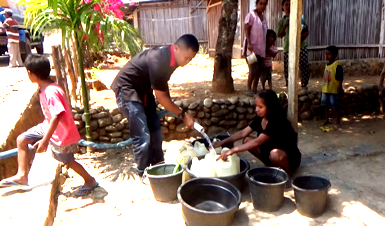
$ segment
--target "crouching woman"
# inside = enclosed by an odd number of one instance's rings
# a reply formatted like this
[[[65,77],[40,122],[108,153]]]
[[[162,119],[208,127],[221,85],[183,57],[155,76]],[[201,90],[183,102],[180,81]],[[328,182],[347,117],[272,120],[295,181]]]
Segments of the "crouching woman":
[[[285,116],[276,93],[271,90],[263,90],[258,93],[255,101],[256,105],[256,117],[249,126],[230,137],[220,142],[214,143],[214,147],[219,147],[228,143],[232,143],[243,138],[243,145],[233,148],[227,152],[223,152],[219,158],[220,159],[226,160],[228,156],[238,152],[248,151],[260,160],[267,166],[279,167],[286,171],[290,175],[299,167],[301,160],[301,153],[297,146],[297,134],[292,128]],[[249,135],[255,131],[257,134],[256,138]]]

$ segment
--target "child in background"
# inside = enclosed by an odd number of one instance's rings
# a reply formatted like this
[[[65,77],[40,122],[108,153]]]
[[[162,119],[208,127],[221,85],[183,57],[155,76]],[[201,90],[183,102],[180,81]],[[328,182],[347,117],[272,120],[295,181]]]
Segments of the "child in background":
[[[266,56],[264,60],[264,63],[260,80],[262,84],[262,88],[265,89],[265,85],[266,81],[268,81],[269,89],[272,89],[272,59],[277,55],[278,51],[276,45],[275,45],[277,37],[276,33],[274,31],[269,29],[268,31],[267,29],[266,44]]]
[[[338,54],[338,48],[335,46],[329,46],[326,50],[326,58],[328,62],[325,68],[323,79],[325,84],[322,88],[322,93],[321,104],[326,107],[325,111],[326,121],[324,124],[325,125],[329,124],[329,108],[335,111],[337,115],[336,124],[337,128],[340,127],[340,116],[339,101],[339,97],[343,92],[342,86],[343,78],[343,68],[337,60]]]
[[[42,110],[45,117],[44,121],[20,135],[17,139],[18,155],[18,171],[16,175],[10,178],[5,179],[0,182],[0,187],[23,186],[28,186],[28,176],[30,168],[30,164],[34,157],[35,152],[27,149],[28,144],[33,144],[37,152],[45,152],[48,148],[51,150],[53,158],[67,165],[77,173],[84,179],[85,183],[75,194],[77,196],[84,196],[90,194],[98,185],[94,178],[74,159],[74,154],[77,149],[77,144],[81,138],[73,119],[71,108],[62,89],[50,79],[50,75],[51,67],[48,58],[44,56],[35,54],[30,54],[25,61],[28,76],[32,83],[37,83],[39,87],[39,97]]]

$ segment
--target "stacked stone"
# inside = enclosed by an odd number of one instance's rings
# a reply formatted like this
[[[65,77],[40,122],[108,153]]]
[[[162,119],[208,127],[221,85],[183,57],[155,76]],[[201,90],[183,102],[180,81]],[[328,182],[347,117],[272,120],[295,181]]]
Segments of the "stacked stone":
[[[240,130],[248,126],[255,116],[255,98],[240,99],[236,96],[228,99],[214,99],[208,98],[190,103],[178,100],[174,103],[179,107],[183,109],[195,118],[197,122],[203,126],[209,135],[213,135],[227,132],[235,129]],[[90,110],[91,120],[92,139],[94,142],[109,143],[116,143],[130,138],[129,126],[128,121],[121,113],[118,109],[109,110],[102,107]],[[349,87],[340,101],[343,115],[363,113],[364,114],[370,114],[379,110],[378,86],[369,86],[367,87]],[[321,105],[321,92],[317,91],[309,91],[301,90],[298,99],[299,104],[298,109],[299,120],[310,120],[314,118],[319,121],[324,115],[324,109]],[[189,129],[180,119],[170,116],[166,116],[160,119],[162,133],[165,140],[182,139],[200,136],[197,132]],[[85,127],[83,117],[83,109],[76,109],[73,111],[75,121],[81,135],[85,137]],[[280,102],[285,112],[287,112],[288,100],[286,93],[279,93]],[[381,99],[385,106],[385,91]],[[158,104],[157,111],[165,109]]]
[[[117,143],[130,138],[130,135],[128,121],[121,113],[117,108],[110,110],[101,106],[95,109],[90,109],[91,121],[92,141],[96,142],[105,143]],[[73,112],[74,114],[74,119],[79,131],[83,138],[85,137],[86,130],[83,116],[84,110],[82,109],[77,109]]]
[[[240,130],[246,127],[252,120],[256,116],[255,111],[255,103],[254,99],[245,99],[241,100],[237,97],[233,97],[229,99],[214,99],[208,98],[194,102],[189,104],[183,101],[176,101],[175,104],[187,111],[187,113],[194,117],[198,123],[204,127],[208,134],[215,134],[227,132],[231,127]],[[195,131],[191,131],[182,121],[173,117],[166,117],[161,120],[163,134],[169,139],[182,139],[191,136],[195,136],[199,135]],[[159,106],[159,111],[163,107]],[[177,131],[176,135],[174,131]]]

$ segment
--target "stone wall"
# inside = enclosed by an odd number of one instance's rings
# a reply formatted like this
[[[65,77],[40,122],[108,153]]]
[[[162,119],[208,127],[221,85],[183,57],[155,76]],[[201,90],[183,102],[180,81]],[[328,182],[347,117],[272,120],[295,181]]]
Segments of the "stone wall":
[[[0,147],[0,151],[4,151],[16,148],[16,140],[19,135],[27,130],[32,127],[43,121],[44,116],[41,110],[39,99],[38,92],[35,92],[28,101],[27,98],[21,99],[16,99],[21,101],[16,105],[6,113],[12,114],[8,117],[3,117],[8,121],[3,123],[3,133],[6,134],[2,139]],[[0,180],[14,175],[17,171],[17,156],[9,158],[0,161]],[[28,102],[24,105],[23,101]],[[23,94],[27,95],[27,93],[23,93]]]
[[[224,133],[230,130],[240,130],[246,127],[252,121],[255,116],[255,103],[253,98],[241,99],[237,97],[233,97],[228,99],[213,100],[209,98],[190,103],[183,101],[175,101],[175,104],[185,110],[195,118],[205,129],[209,135]],[[110,110],[103,107],[99,107],[91,110],[92,119],[91,124],[93,140],[97,142],[110,143],[116,143],[128,139],[130,136],[128,120],[122,115],[118,109],[114,109]],[[367,87],[351,87],[345,91],[345,95],[341,98],[342,112],[345,115],[363,113],[370,114],[379,110],[378,88],[374,86]],[[321,93],[317,91],[301,91],[299,94],[299,107],[298,112],[300,120],[322,119],[324,113],[324,109],[321,105]],[[182,139],[189,137],[195,137],[199,135],[185,126],[181,120],[171,116],[167,116],[161,119],[162,132],[165,140]],[[84,138],[85,131],[84,124],[82,120],[82,109],[77,109],[73,114],[80,132]],[[286,93],[280,93],[279,98],[283,107],[286,111],[288,106]],[[158,105],[158,110],[162,109],[162,106]]]
[[[344,73],[346,77],[357,76],[379,76],[383,68],[384,64],[384,59],[374,58],[369,59],[361,59],[343,60],[339,60],[344,69]],[[322,77],[325,67],[327,63],[326,61],[311,61],[309,66],[311,73],[311,78],[318,78]],[[274,72],[279,73],[283,73],[283,66],[284,68],[283,62],[277,61],[273,63],[273,68]]]

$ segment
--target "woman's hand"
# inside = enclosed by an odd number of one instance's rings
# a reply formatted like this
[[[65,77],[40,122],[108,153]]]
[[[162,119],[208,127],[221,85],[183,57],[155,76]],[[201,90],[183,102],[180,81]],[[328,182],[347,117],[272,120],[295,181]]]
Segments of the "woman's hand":
[[[228,156],[232,155],[233,154],[233,150],[231,148],[231,150],[224,152],[220,153],[222,154],[217,158],[217,161],[221,159],[224,161],[227,161]]]
[[[216,148],[223,146],[222,141],[218,141],[220,142],[213,142],[213,147]]]
[[[247,43],[248,49],[250,52],[253,52],[253,47],[251,43],[249,42]]]

